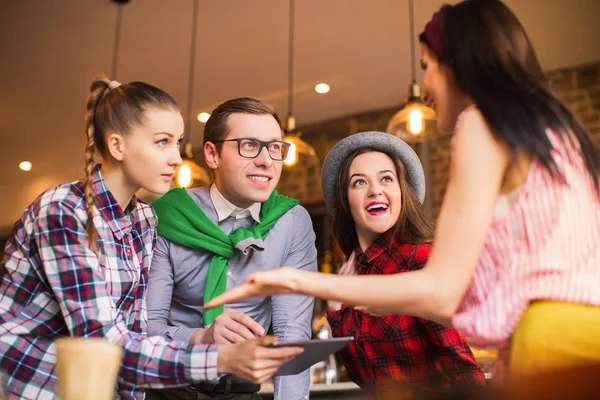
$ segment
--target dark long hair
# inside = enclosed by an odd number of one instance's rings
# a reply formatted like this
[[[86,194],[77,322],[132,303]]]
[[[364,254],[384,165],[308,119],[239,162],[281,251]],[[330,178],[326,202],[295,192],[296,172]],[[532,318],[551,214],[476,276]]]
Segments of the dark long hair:
[[[546,133],[547,128],[556,132],[564,143],[571,142],[579,149],[597,190],[600,191],[600,152],[593,138],[560,100],[553,95],[527,34],[515,15],[500,0],[467,0],[442,10],[441,15],[443,22],[443,44],[444,58],[441,62],[446,63],[452,72],[457,85],[474,101],[497,139],[507,144],[514,158],[517,150],[522,150],[537,158],[554,178],[563,180],[551,155],[553,147]],[[424,33],[419,36],[421,42],[431,48]]]
[[[401,192],[401,208],[399,217],[394,228],[394,236],[401,242],[410,244],[427,243],[433,243],[434,224],[433,219],[423,210],[415,193],[408,183],[405,169],[402,163],[392,155],[387,152],[366,147],[357,150],[344,160],[337,178],[335,202],[332,228],[334,237],[347,257],[355,250],[358,244],[355,223],[352,216],[348,200],[349,173],[352,162],[358,155],[371,152],[377,152],[385,154],[391,158],[394,164]]]

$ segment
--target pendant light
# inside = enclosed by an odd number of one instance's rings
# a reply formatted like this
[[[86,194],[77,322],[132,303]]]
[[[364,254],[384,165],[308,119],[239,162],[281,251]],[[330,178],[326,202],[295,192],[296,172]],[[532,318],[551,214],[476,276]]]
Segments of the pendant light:
[[[388,124],[386,131],[398,137],[407,142],[421,142],[426,140],[437,132],[435,125],[436,116],[434,111],[421,100],[421,87],[416,83],[415,54],[414,19],[413,0],[409,0],[410,45],[411,55],[412,82],[409,88],[409,96],[405,99],[405,103],[402,109],[392,117]]]
[[[298,162],[301,155],[308,155],[310,161],[316,164],[318,162],[318,158],[313,147],[305,141],[301,139],[301,132],[294,132],[296,127],[295,118],[293,115],[293,80],[294,30],[295,0],[290,0],[289,5],[289,54],[288,93],[288,113],[283,141],[291,144],[287,157],[283,162],[284,166],[291,167],[295,166]]]
[[[187,133],[184,137],[182,157],[183,162],[176,172],[176,182],[179,187],[190,188],[194,183],[206,184],[210,180],[207,172],[201,167],[195,163],[192,148],[191,138],[192,130],[192,110],[194,81],[195,63],[195,58],[197,31],[199,0],[194,0],[192,16],[192,28],[190,50],[189,69],[188,92],[186,119],[186,129]]]

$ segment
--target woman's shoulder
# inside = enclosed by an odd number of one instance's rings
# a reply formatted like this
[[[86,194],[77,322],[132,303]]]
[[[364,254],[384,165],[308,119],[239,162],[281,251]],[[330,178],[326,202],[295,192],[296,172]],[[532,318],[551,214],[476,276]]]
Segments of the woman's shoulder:
[[[72,216],[85,219],[87,218],[85,211],[85,205],[82,188],[78,186],[79,181],[67,183],[52,187],[43,191],[25,208],[15,226],[13,230],[19,231],[21,235],[28,235],[41,227],[45,227],[51,219],[63,218]]]
[[[456,120],[454,128],[454,134],[455,136],[461,132],[477,132],[482,129],[489,130],[489,127],[485,118],[477,106],[473,104],[466,107],[461,111]]]
[[[63,184],[47,189],[38,196],[31,204],[28,208],[29,209],[36,212],[36,214],[45,209],[53,209],[55,208],[69,210],[75,212],[76,209],[85,207],[83,187],[80,180],[73,182]]]

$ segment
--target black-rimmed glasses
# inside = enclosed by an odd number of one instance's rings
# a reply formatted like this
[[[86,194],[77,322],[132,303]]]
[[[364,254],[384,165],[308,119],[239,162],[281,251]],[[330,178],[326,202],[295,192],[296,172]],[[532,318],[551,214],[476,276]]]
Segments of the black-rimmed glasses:
[[[246,138],[236,138],[238,139],[218,140],[212,143],[232,142],[235,141],[238,143],[238,152],[241,157],[252,159],[258,157],[263,148],[267,148],[268,153],[272,160],[277,161],[283,161],[287,156],[290,147],[289,143],[281,141],[271,141],[267,142],[256,139]]]

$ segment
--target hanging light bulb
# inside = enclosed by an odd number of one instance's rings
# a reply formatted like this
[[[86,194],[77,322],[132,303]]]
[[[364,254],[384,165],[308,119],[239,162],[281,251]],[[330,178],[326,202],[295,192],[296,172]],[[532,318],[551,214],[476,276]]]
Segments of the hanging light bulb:
[[[304,160],[312,165],[318,164],[318,157],[313,147],[301,138],[301,132],[297,132],[295,133],[289,133],[284,136],[283,141],[291,144],[287,157],[283,162],[285,166],[291,167],[297,164],[301,154]]]
[[[193,180],[192,164],[195,164],[189,160],[193,160],[192,147],[190,142],[184,144],[184,151],[182,156],[183,162],[179,167],[176,172],[176,182],[179,187],[188,188],[192,186]]]
[[[295,145],[292,140],[288,137],[284,137],[284,141],[288,143],[290,143],[290,148],[289,148],[287,157],[284,159],[283,163],[287,166],[293,166],[297,164],[298,160],[297,150]]]
[[[417,135],[423,131],[423,114],[417,109],[413,109],[409,114],[409,120],[407,124],[407,127],[410,133]]]
[[[404,105],[401,110],[392,117],[389,122],[386,131],[391,134],[398,137],[407,142],[421,142],[427,140],[429,136],[437,133],[435,122],[436,115],[432,109],[422,102],[421,97],[421,87],[417,84],[415,76],[414,29],[413,0],[409,0],[409,10],[411,38],[410,43],[411,47],[412,75],[412,82],[409,88],[409,95],[405,100]]]
[[[210,182],[210,178],[206,170],[194,162],[191,143],[187,142],[184,147],[184,151],[182,156],[183,162],[181,166],[177,170],[175,174],[176,182],[179,187],[188,188],[192,186],[195,182],[201,184],[207,184]]]
[[[177,175],[177,185],[180,187],[186,188],[190,187],[193,181],[192,174],[192,169],[188,164],[188,160],[185,160],[178,170]]]
[[[435,126],[435,112],[423,103],[420,98],[421,92],[420,86],[414,81],[410,87],[410,96],[406,99],[404,107],[390,119],[386,131],[391,134],[398,137],[407,142],[418,142],[426,140],[431,134],[436,132]]]
[[[210,183],[210,178],[208,174],[205,169],[201,167],[192,160],[190,159],[184,159],[182,165],[178,169],[176,173],[176,184],[180,187],[187,188],[192,187],[193,184],[200,185],[204,185]]]
[[[282,140],[285,142],[290,143],[290,147],[286,158],[283,162],[285,166],[292,167],[298,163],[300,154],[302,154],[309,157],[308,161],[313,164],[318,163],[318,158],[314,149],[311,145],[302,139],[301,138],[301,132],[293,132],[295,129],[295,118],[290,115],[287,120],[285,135]]]

